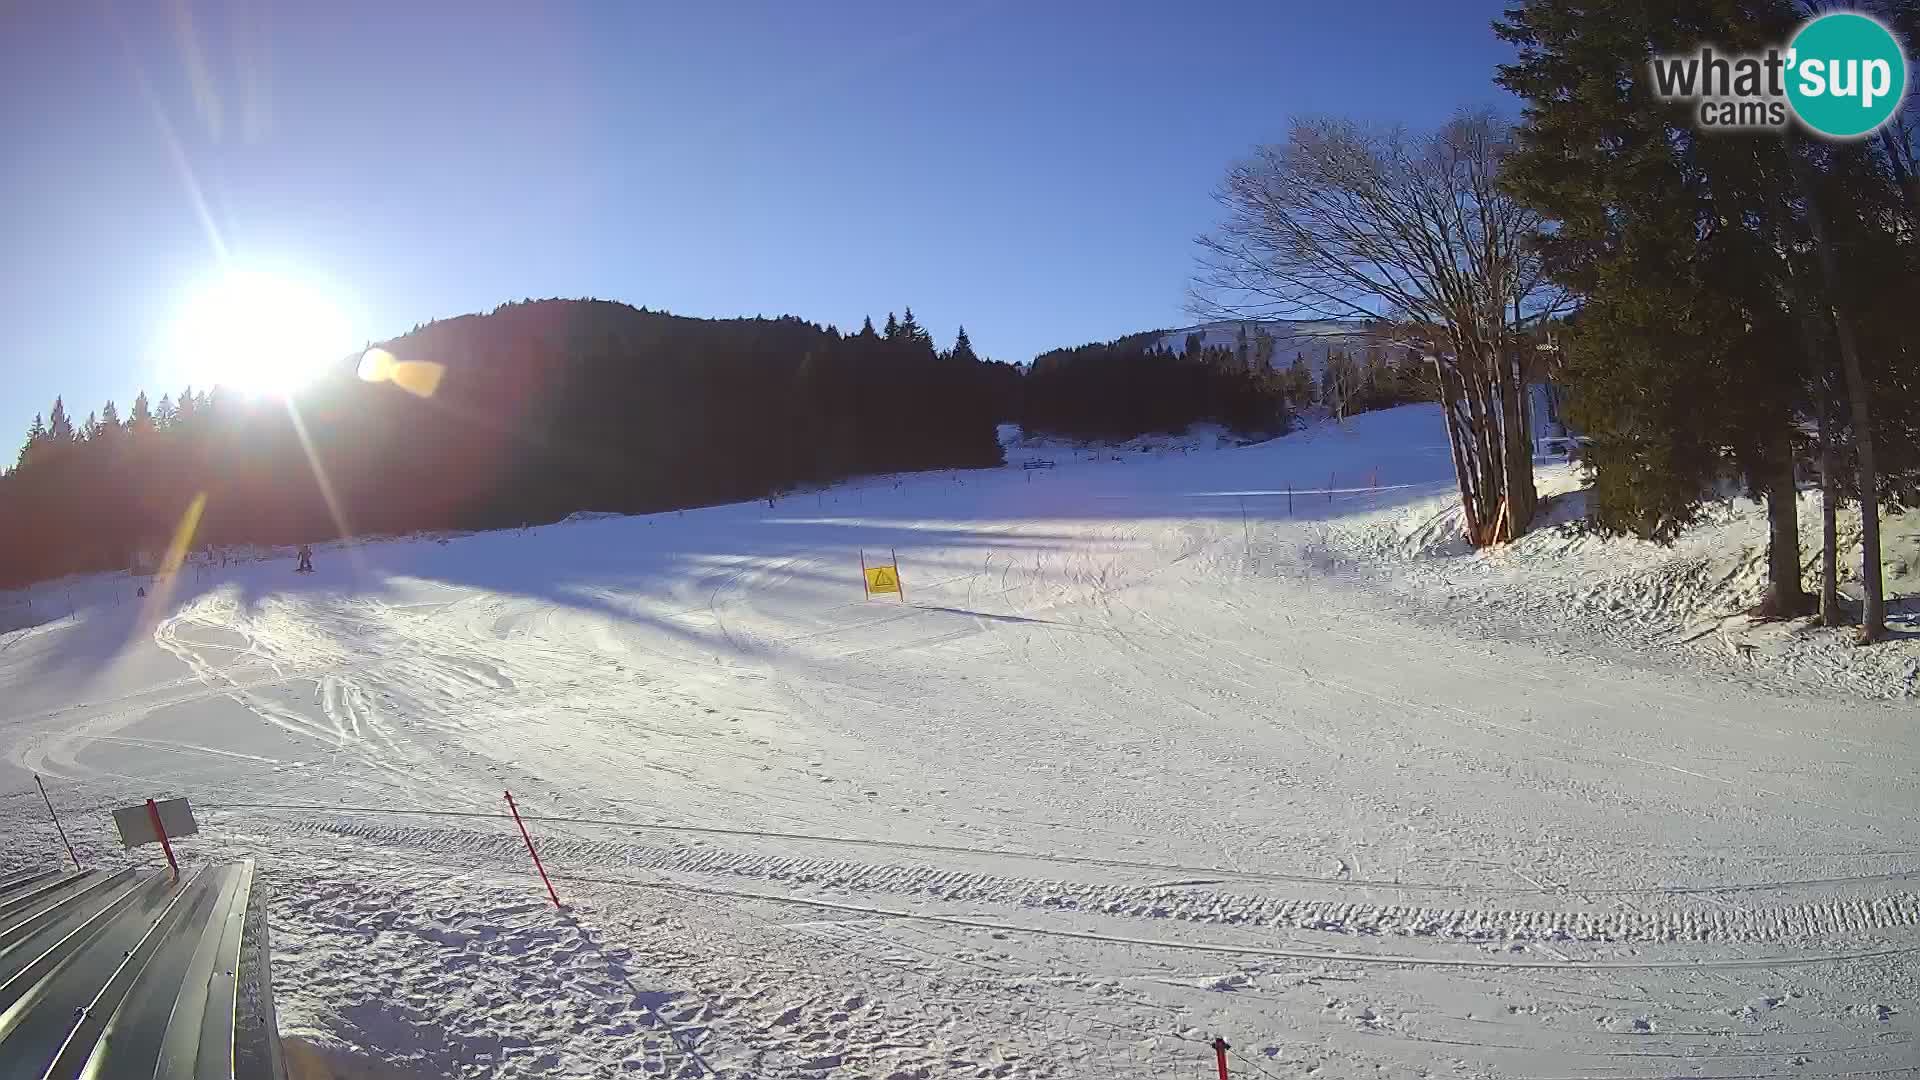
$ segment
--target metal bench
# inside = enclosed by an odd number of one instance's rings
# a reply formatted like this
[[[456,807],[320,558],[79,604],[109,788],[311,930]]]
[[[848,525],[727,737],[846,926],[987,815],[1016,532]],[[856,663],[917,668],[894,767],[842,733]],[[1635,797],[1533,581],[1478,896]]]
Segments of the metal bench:
[[[253,862],[188,868],[177,880],[167,871],[44,871],[0,879],[0,1014],[13,1022],[0,1030],[0,1059],[36,1077],[68,1079],[89,1076],[256,1080],[284,1080],[285,1070],[274,1011],[267,949],[264,889],[256,887]]]

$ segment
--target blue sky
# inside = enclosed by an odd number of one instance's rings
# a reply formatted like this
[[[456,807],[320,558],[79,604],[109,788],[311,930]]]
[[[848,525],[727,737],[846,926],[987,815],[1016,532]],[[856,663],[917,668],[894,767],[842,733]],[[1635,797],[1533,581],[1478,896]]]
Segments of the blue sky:
[[[1194,236],[1213,221],[1211,191],[1231,159],[1282,134],[1289,114],[1323,112],[1427,126],[1463,104],[1512,105],[1490,78],[1509,51],[1489,31],[1500,0],[1358,0],[1337,6],[1276,3],[746,3],[308,3],[109,0],[15,8],[0,39],[0,200],[8,217],[0,268],[0,460],[58,393],[78,417],[112,396],[123,412],[138,388],[158,396],[206,374],[156,345],[193,290],[228,259],[302,278],[338,301],[361,341],[521,297],[593,295],[691,315],[794,314],[848,328],[909,304],[944,346],[962,321],[983,355],[1022,362],[1043,349],[1180,324]]]

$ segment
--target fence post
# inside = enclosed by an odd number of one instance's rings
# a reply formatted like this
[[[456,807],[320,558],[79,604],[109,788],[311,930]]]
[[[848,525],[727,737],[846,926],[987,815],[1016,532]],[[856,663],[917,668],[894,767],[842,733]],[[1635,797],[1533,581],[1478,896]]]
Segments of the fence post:
[[[1228,1080],[1227,1055],[1230,1045],[1221,1037],[1217,1036],[1211,1045],[1216,1053],[1216,1061],[1218,1073],[1218,1080]]]
[[[60,838],[74,864],[76,871],[83,869],[71,844],[67,837],[48,796],[40,777],[36,773],[33,778],[43,797]]]
[[[511,792],[506,791],[505,799],[531,856],[537,871],[546,888],[553,903],[557,909],[562,906],[526,829],[517,811]]]

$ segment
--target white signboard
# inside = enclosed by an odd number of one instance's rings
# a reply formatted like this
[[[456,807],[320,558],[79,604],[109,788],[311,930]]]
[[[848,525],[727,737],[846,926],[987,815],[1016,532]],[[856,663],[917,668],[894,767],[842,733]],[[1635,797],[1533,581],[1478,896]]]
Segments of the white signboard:
[[[114,810],[113,814],[124,848],[159,842],[160,838],[154,829],[152,815],[145,803],[136,806]],[[169,839],[197,834],[197,824],[185,797],[156,802],[156,806],[161,823]]]

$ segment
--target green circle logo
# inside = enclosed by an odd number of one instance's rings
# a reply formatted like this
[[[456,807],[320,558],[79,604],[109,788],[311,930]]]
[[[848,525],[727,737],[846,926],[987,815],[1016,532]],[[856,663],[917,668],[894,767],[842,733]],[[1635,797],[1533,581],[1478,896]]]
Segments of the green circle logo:
[[[1834,12],[1806,22],[1791,43],[1786,92],[1794,112],[1805,125],[1817,133],[1837,138],[1866,136],[1885,124],[1900,106],[1906,89],[1907,62],[1894,35],[1876,20],[1854,12]]]

